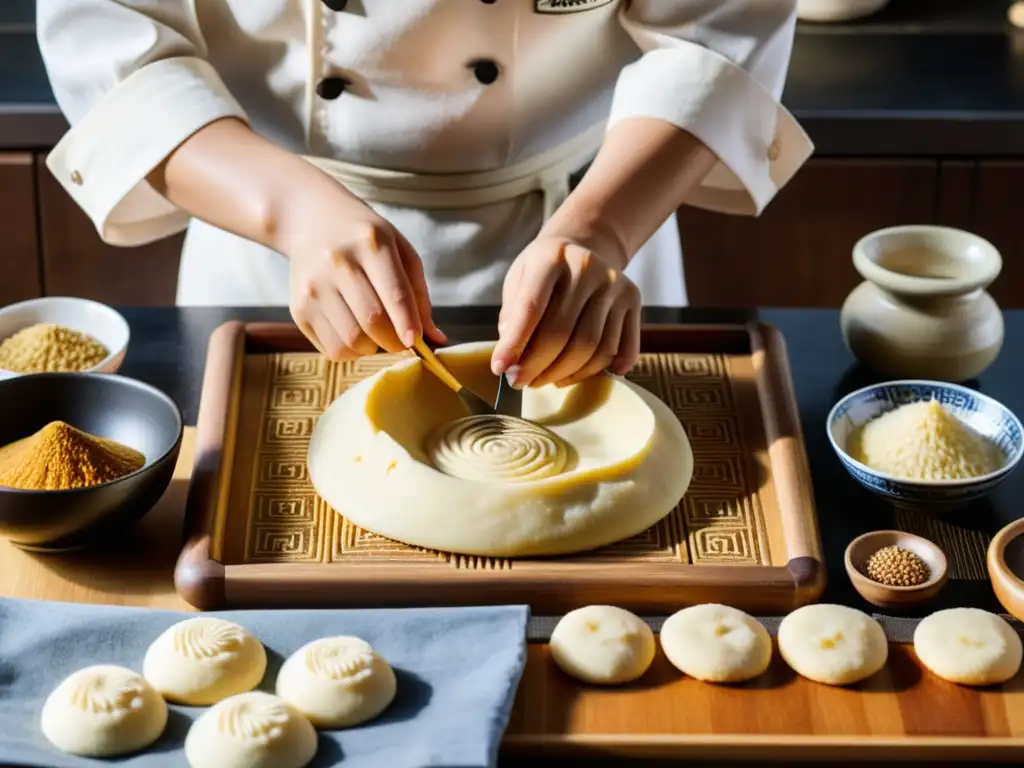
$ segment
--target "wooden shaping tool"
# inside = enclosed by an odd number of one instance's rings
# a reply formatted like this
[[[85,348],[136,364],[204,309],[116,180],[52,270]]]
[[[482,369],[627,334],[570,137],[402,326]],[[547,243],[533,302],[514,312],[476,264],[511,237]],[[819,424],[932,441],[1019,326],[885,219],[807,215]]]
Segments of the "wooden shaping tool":
[[[494,407],[474,392],[461,384],[435,355],[422,338],[418,338],[413,348],[416,353],[431,372],[458,395],[471,415],[496,414]]]

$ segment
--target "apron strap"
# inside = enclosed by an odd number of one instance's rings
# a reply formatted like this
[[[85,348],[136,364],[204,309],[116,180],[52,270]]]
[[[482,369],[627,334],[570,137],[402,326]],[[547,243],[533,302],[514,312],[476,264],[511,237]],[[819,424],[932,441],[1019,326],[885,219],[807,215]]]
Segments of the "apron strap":
[[[568,196],[570,176],[592,159],[599,149],[605,135],[605,123],[601,122],[571,139],[519,163],[489,171],[445,174],[425,174],[364,166],[327,158],[308,156],[303,157],[365,201],[425,209],[452,209],[476,207],[509,200],[534,192],[541,192],[544,197],[544,218],[549,218]]]

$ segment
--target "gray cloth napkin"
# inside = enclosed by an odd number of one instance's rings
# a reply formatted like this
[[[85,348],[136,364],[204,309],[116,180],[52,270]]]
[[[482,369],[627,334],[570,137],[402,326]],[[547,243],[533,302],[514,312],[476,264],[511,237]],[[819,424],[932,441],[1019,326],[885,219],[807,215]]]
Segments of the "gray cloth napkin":
[[[278,668],[286,657],[308,641],[331,635],[356,635],[368,641],[394,667],[399,687],[394,703],[378,720],[353,729],[320,733],[320,747],[312,766],[344,765],[354,768],[420,768],[426,766],[465,768],[496,765],[498,747],[506,726],[525,662],[525,630],[529,610],[521,605],[483,608],[334,610],[231,611],[206,613],[236,622],[253,632],[268,649],[268,669],[261,689],[272,691]],[[65,676],[82,667],[100,663],[118,664],[140,672],[146,648],[161,632],[179,620],[196,615],[169,611],[0,598],[0,764],[57,768],[115,764],[143,768],[184,765],[183,742],[189,726],[205,709],[173,706],[165,735],[147,751],[117,760],[92,760],[61,755],[40,734],[39,713],[47,695]]]

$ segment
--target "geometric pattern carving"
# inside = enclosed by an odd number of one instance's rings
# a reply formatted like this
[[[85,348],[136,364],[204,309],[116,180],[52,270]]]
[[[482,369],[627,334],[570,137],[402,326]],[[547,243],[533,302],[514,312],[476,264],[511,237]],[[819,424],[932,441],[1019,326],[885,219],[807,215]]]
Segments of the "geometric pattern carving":
[[[249,522],[246,539],[246,562],[322,562],[357,567],[395,561],[445,564],[460,569],[510,569],[515,565],[508,560],[451,555],[405,545],[363,530],[333,511],[313,490],[304,461],[310,435],[322,411],[344,390],[406,355],[381,354],[354,362],[330,363],[314,353],[279,353],[270,355],[270,370],[263,398],[263,416],[254,460]],[[757,493],[757,478],[752,476],[750,451],[743,445],[738,414],[723,354],[644,354],[628,377],[666,402],[686,429],[695,455],[694,477],[686,496],[672,513],[652,528],[632,538],[576,558],[590,562],[630,561],[754,565],[770,564],[763,546],[765,524]]]

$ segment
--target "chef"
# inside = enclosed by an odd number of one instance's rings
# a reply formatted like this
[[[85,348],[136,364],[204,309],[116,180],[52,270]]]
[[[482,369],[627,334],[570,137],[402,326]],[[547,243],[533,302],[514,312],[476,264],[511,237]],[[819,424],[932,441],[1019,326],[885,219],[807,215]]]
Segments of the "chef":
[[[420,334],[438,344],[446,339],[430,318],[433,305],[502,305],[492,368],[516,386],[571,383],[606,369],[623,374],[639,356],[639,306],[687,304],[675,210],[682,204],[733,214],[758,215],[813,150],[804,132],[779,102],[793,41],[796,0],[37,0],[38,41],[57,100],[72,127],[46,160],[49,168],[110,244],[134,247],[187,229],[178,285],[178,305],[288,305],[300,329],[332,360],[408,348]],[[584,177],[570,192],[570,178],[589,165]]]

